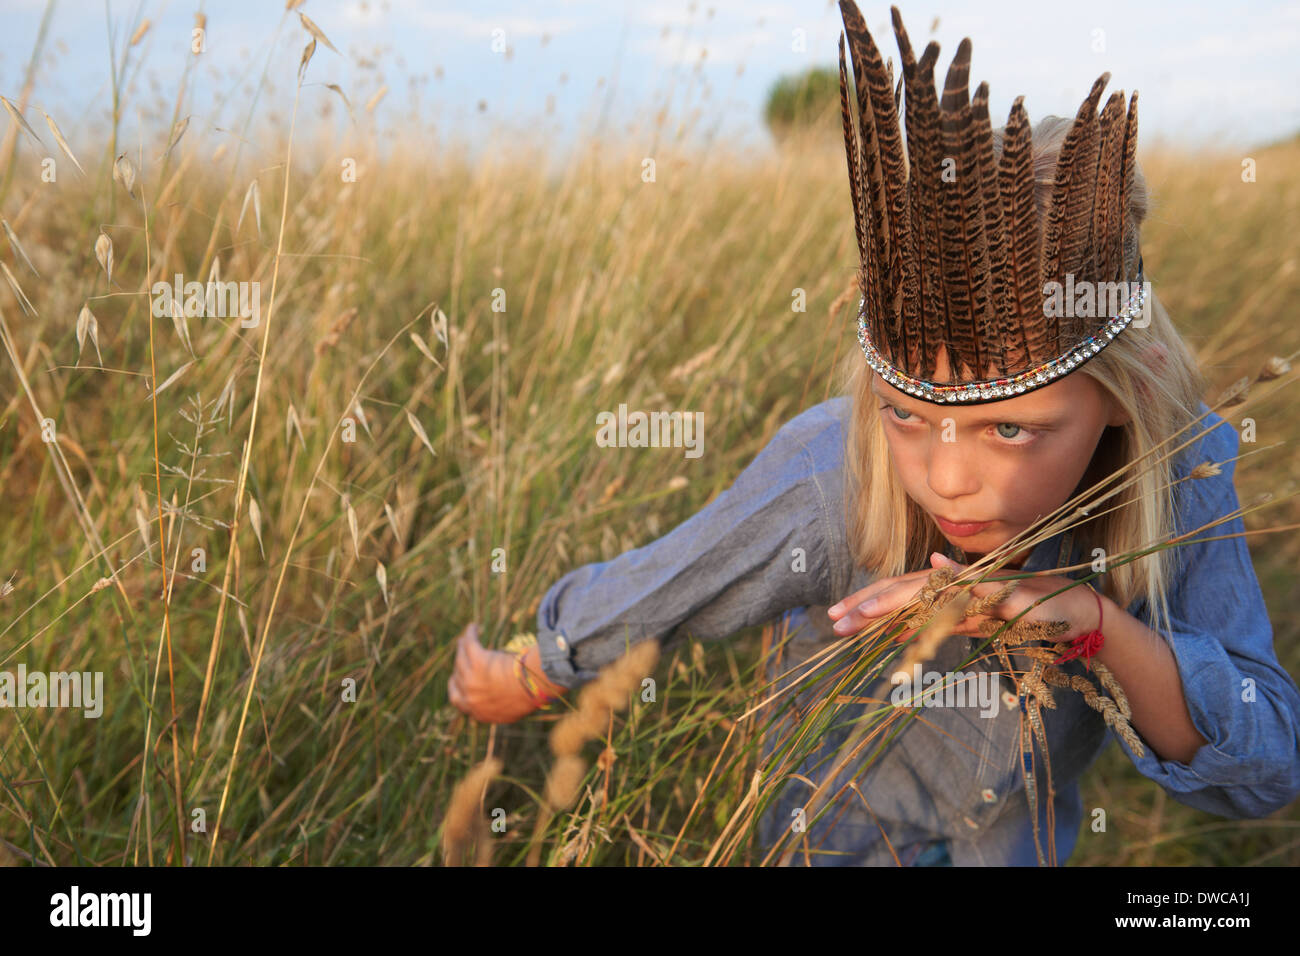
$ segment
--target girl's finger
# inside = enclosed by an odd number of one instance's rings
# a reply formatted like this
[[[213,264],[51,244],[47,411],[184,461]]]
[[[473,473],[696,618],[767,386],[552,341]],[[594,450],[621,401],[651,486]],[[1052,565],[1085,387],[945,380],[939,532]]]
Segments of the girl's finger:
[[[462,675],[468,672],[472,665],[470,657],[470,652],[467,647],[463,638],[457,642],[457,646],[453,668],[453,674]]]
[[[913,597],[922,584],[918,582],[914,588],[889,588],[869,598],[845,612],[833,626],[835,632],[842,635],[851,634],[863,628],[871,621],[890,614]]]
[[[877,582],[872,585],[849,595],[828,609],[828,615],[834,620],[841,618],[846,612],[872,597],[874,592],[880,589],[883,582]]]
[[[899,576],[878,580],[850,595],[828,609],[828,615],[834,620],[840,618],[847,612],[870,600],[879,599],[884,593],[901,586],[918,587],[931,572],[924,570]]]
[[[871,588],[866,589],[841,604],[841,613],[832,628],[838,634],[850,634],[862,629],[871,621],[892,613],[914,598],[933,572],[922,570],[902,577],[890,579],[883,588],[873,593]],[[954,570],[964,568],[936,552],[930,557],[955,566]],[[866,597],[855,605],[851,603],[853,599]],[[999,585],[990,587],[987,593],[993,593]],[[936,562],[937,567],[944,566]]]
[[[471,623],[462,634],[458,644],[458,651],[462,651],[472,663],[480,656],[484,649],[478,639],[478,631],[477,624]]]
[[[454,682],[454,687],[457,697],[461,700],[462,704],[466,704],[470,696],[470,692],[477,684],[472,673],[457,673],[449,684],[449,689]]]
[[[897,587],[905,578],[886,578],[868,585],[860,591],[855,591],[838,604],[827,608],[827,614],[831,615],[831,620],[838,620],[850,611],[857,610],[869,601],[879,601],[882,595]]]

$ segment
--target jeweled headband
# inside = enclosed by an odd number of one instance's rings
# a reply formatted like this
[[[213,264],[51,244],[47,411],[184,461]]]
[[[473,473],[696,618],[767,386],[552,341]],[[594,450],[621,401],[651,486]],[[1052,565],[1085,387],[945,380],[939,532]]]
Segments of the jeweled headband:
[[[1099,352],[1136,318],[1142,314],[1147,297],[1141,258],[1139,257],[1138,278],[1124,310],[1112,317],[1098,333],[1091,335],[1064,354],[1014,376],[975,382],[935,383],[909,376],[886,361],[870,341],[866,316],[866,298],[860,300],[858,339],[870,366],[890,385],[922,399],[937,403],[954,403],[977,404],[1013,397],[1050,382],[1082,365]]]
[[[996,152],[989,114],[987,82],[969,96],[971,40],[961,40],[939,97],[933,78],[939,45],[931,41],[918,61],[896,7],[891,9],[903,75],[896,85],[853,0],[839,0],[846,31],[839,44],[841,106],[856,238],[860,251],[858,337],[869,364],[891,384],[919,398],[938,403],[979,403],[1012,397],[1057,380],[1095,356],[1143,312],[1147,298],[1135,217],[1137,92],[1126,105],[1123,91],[1113,92],[1100,113],[1097,108],[1110,73],[1097,78],[1061,142],[1042,216],[1035,193],[1033,135],[1022,97],[1016,97]],[[1045,289],[1079,280],[1130,293],[1120,314],[1085,317],[1045,308]],[[946,357],[950,381],[935,380],[940,357]],[[849,83],[845,53],[846,36],[853,63],[853,84]]]

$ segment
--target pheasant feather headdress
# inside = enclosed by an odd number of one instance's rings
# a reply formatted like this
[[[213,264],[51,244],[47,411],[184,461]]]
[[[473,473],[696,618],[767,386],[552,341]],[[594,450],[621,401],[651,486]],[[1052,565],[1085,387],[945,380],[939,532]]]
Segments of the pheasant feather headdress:
[[[854,85],[849,87],[843,33],[839,45],[840,92],[848,170],[861,263],[858,280],[862,293],[858,337],[870,365],[893,385],[927,401],[972,404],[1012,397],[1057,379],[1090,359],[1142,312],[1147,292],[1128,206],[1135,186],[1137,91],[1125,111],[1123,91],[1113,92],[1099,116],[1097,107],[1110,73],[1097,78],[1060,147],[1045,229],[1041,229],[1035,198],[1031,127],[1020,96],[1012,104],[1000,155],[995,155],[985,82],[968,96],[971,41],[963,38],[947,74],[941,100],[936,94],[933,71],[940,47],[931,41],[917,61],[896,7],[890,8],[904,73],[897,87],[854,1],[839,0],[853,62]],[[949,381],[934,381],[940,351],[946,355]],[[907,155],[904,151],[897,112],[904,93]]]

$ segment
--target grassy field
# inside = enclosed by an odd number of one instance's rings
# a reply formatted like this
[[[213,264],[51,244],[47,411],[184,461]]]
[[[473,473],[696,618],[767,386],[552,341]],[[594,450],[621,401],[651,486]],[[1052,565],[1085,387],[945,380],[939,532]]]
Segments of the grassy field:
[[[664,534],[726,488],[784,421],[833,394],[832,369],[853,348],[856,257],[842,151],[831,136],[762,160],[681,145],[677,130],[650,126],[639,146],[586,142],[555,177],[516,139],[481,163],[453,144],[379,149],[364,116],[346,140],[322,136],[308,125],[329,92],[295,99],[293,62],[272,64],[281,131],[232,135],[192,127],[176,142],[72,139],[81,177],[34,107],[24,113],[41,143],[11,121],[2,151],[5,280],[0,283],[5,352],[0,357],[0,583],[0,670],[103,672],[104,710],[0,709],[0,857],[11,863],[442,864],[441,827],[454,784],[488,754],[503,761],[483,809],[503,808],[506,830],[490,837],[493,864],[522,864],[539,812],[553,714],[493,728],[468,721],[446,700],[456,634],[476,620],[493,647],[534,622],[540,596],[571,567],[612,557]],[[752,724],[734,721],[756,698],[757,629],[724,644],[679,643],[658,662],[659,700],[618,715],[574,807],[545,826],[543,863],[755,863],[761,854],[729,829],[754,773]],[[1251,151],[1258,179],[1243,183],[1241,151],[1190,155],[1145,146],[1139,153],[1157,202],[1142,239],[1148,274],[1218,389],[1299,347],[1293,302],[1299,293],[1300,139]],[[1084,782],[1084,807],[1108,807],[1108,833],[1084,832],[1070,865],[1300,863],[1300,806],[1259,821],[1226,821],[1174,803],[1113,745]],[[671,449],[599,449],[594,414],[619,406],[703,411],[708,443],[698,460]],[[1260,449],[1237,467],[1242,503],[1294,477],[1299,428],[1292,391],[1232,413],[1257,419]],[[1291,601],[1300,549],[1293,531],[1250,538],[1284,666],[1300,675],[1300,624]],[[228,317],[153,318],[151,287],[182,277],[260,283],[259,324]],[[1247,518],[1252,530],[1296,523],[1295,498]],[[57,182],[42,181],[42,157],[57,160]],[[807,311],[791,311],[793,289],[805,290]]]

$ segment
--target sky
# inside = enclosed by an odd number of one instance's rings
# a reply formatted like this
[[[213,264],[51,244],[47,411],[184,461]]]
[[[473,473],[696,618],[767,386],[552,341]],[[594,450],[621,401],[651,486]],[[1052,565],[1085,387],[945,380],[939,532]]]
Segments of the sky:
[[[303,101],[307,116],[336,103],[331,123],[349,122],[331,83],[337,85],[358,118],[388,138],[405,137],[434,146],[451,136],[470,144],[499,143],[502,128],[540,137],[555,151],[592,134],[609,138],[666,110],[675,121],[693,116],[691,133],[760,151],[772,148],[762,121],[763,103],[773,82],[815,66],[836,66],[841,20],[837,4],[821,0],[659,0],[635,3],[585,0],[442,2],[431,0],[310,0],[301,7],[341,52],[318,46],[306,75]],[[940,44],[939,83],[962,36],[973,40],[971,87],[988,80],[995,126],[1004,123],[1014,97],[1023,94],[1031,122],[1048,113],[1072,115],[1098,75],[1109,70],[1112,89],[1139,90],[1141,140],[1249,149],[1300,131],[1300,0],[1243,4],[1096,0],[1070,7],[1040,1],[902,2],[900,10],[918,53],[931,38]],[[55,3],[44,57],[38,70],[27,119],[38,131],[46,128],[36,107],[50,112],[74,144],[107,121],[111,99],[108,13],[119,51],[144,17],[151,26],[130,54],[138,67],[123,123],[130,136],[163,121],[164,136],[187,61],[196,11],[207,15],[205,45],[181,109],[199,133],[236,128],[257,96],[258,119],[285,123],[299,58],[309,35],[281,1],[63,0]],[[43,0],[0,0],[0,94],[16,101],[47,5]],[[886,4],[859,5],[885,55],[898,58]],[[162,98],[169,102],[163,120],[145,114],[139,104]],[[256,94],[263,69],[268,70],[272,89]],[[381,86],[388,90],[368,113],[364,108]]]

